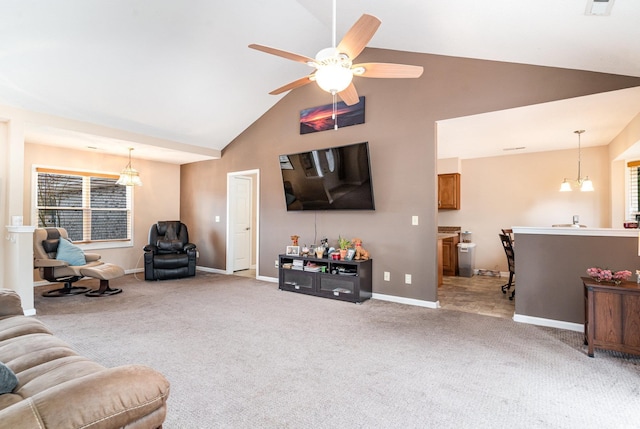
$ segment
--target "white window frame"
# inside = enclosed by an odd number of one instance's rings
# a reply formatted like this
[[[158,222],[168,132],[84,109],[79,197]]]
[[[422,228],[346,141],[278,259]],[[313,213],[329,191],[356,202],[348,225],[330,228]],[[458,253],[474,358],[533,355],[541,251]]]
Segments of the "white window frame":
[[[634,221],[636,220],[636,214],[640,214],[640,203],[638,202],[638,198],[640,191],[640,187],[638,184],[638,176],[640,176],[638,169],[640,169],[640,160],[636,161],[627,161],[625,168],[625,215],[627,220]]]
[[[32,201],[31,224],[38,227],[38,169],[52,170],[56,170],[63,174],[66,172],[70,174],[77,173],[83,176],[83,187],[86,186],[85,182],[88,182],[89,176],[119,176],[119,173],[99,171],[95,171],[42,165],[32,165]],[[128,207],[129,229],[130,233],[128,239],[99,241],[75,242],[76,245],[84,250],[89,250],[133,247],[134,237],[134,208],[133,187],[127,185],[126,190],[127,205]],[[88,194],[83,192],[84,197]]]

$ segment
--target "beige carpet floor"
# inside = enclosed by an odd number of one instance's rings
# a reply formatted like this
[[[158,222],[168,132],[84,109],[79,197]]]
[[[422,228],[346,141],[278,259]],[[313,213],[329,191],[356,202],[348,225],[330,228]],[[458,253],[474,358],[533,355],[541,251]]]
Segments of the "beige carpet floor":
[[[588,358],[580,333],[531,326],[507,319],[444,309],[429,309],[373,300],[358,305],[277,290],[277,285],[248,278],[199,272],[195,278],[158,282],[143,282],[130,275],[112,282],[125,292],[111,297],[40,298],[43,287],[37,288],[36,315],[81,353],[109,367],[136,362],[156,368],[167,376],[172,386],[165,428],[610,428],[639,428],[640,392],[640,357],[597,350],[595,358]]]

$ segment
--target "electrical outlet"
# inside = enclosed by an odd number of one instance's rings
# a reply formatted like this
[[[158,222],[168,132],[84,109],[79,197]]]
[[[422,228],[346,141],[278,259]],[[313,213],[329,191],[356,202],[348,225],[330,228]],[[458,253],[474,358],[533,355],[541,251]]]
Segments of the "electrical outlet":
[[[215,216],[215,222],[218,223],[220,222],[220,216]]]
[[[419,225],[419,217],[415,215],[413,216],[412,217],[412,225],[415,226]]]
[[[412,282],[412,278],[411,274],[405,274],[405,284],[411,284]]]
[[[277,260],[275,260],[275,268],[279,268],[279,261]]]
[[[385,271],[384,274],[384,281],[390,281],[390,272]]]

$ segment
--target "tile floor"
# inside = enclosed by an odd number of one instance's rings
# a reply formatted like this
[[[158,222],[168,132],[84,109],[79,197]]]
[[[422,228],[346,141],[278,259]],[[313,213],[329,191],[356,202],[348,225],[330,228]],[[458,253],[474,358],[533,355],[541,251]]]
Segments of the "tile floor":
[[[474,313],[505,318],[512,318],[515,310],[515,300],[509,300],[508,297],[511,293],[503,294],[500,287],[508,281],[508,277],[498,277],[473,275],[473,277],[453,277],[445,276],[443,279],[443,284],[438,290],[438,298],[441,308]]]

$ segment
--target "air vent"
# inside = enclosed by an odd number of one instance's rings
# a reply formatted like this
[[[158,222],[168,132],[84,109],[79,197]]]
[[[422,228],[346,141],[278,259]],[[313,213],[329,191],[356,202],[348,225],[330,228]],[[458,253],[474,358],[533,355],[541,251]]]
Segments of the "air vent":
[[[586,15],[607,16],[611,14],[611,10],[613,6],[615,0],[588,0],[585,12]]]

